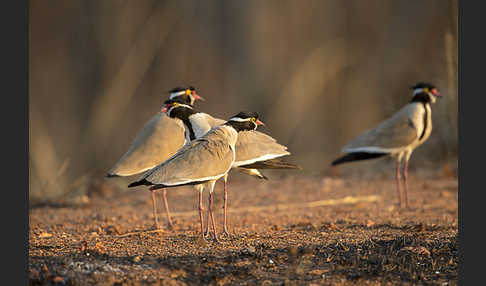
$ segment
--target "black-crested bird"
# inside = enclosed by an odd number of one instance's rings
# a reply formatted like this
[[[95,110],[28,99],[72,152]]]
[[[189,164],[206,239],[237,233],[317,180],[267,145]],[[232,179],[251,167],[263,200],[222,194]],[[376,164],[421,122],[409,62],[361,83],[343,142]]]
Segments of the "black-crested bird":
[[[396,176],[399,204],[402,208],[403,201],[400,183],[401,178],[400,169],[402,160],[404,160],[403,175],[405,183],[405,205],[408,209],[408,162],[413,151],[427,140],[431,134],[432,128],[431,103],[435,103],[440,94],[435,86],[429,83],[421,82],[410,88],[413,90],[413,96],[409,103],[402,108],[392,116],[375,127],[364,132],[342,148],[342,152],[347,154],[333,161],[332,166],[347,162],[377,158],[388,155],[393,157],[397,160]]]
[[[138,180],[130,184],[128,187],[132,187],[142,185],[150,186],[150,190],[188,185],[197,185],[199,188],[199,212],[202,238],[204,239],[203,222],[203,218],[202,193],[205,187],[209,190],[209,213],[211,217],[213,231],[217,241],[216,227],[212,210],[213,206],[213,194],[215,182],[229,172],[233,165],[236,159],[235,150],[236,141],[240,132],[247,130],[255,130],[258,126],[263,124],[259,119],[257,113],[251,112],[240,112],[221,125],[217,126],[213,128],[203,136],[187,143],[171,157],[166,161],[160,164],[146,173]]]
[[[163,162],[175,153],[185,143],[184,126],[179,121],[169,117],[163,112],[159,112],[150,119],[136,135],[128,150],[108,172],[107,177],[125,177],[139,174],[152,168]],[[176,99],[187,104],[192,106],[196,100],[205,100],[197,94],[194,87],[190,86],[188,87],[176,87],[169,91],[170,96],[169,99]],[[160,228],[158,220],[155,197],[155,191],[151,191],[154,220],[154,227],[158,229]],[[172,226],[165,188],[162,193],[167,215],[169,228],[173,227]]]
[[[235,146],[236,158],[233,168],[243,173],[262,179],[268,179],[257,169],[301,169],[300,166],[287,162],[280,157],[289,156],[291,153],[287,151],[287,147],[276,142],[276,140],[268,135],[259,131],[253,130],[249,130],[240,132]],[[167,115],[172,118],[178,118],[183,122],[185,129],[186,140],[190,141],[201,137],[212,128],[224,122],[224,120],[213,117],[209,114],[197,111],[191,106],[185,104],[177,99],[172,99],[164,102]],[[229,235],[227,228],[227,181],[229,173],[225,173],[224,179],[223,212],[224,212],[223,231],[226,235]]]

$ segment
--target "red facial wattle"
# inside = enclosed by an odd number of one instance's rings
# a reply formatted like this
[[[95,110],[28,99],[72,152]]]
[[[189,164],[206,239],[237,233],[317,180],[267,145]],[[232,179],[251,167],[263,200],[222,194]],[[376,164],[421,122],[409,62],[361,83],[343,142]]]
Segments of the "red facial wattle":
[[[197,94],[196,93],[194,89],[191,93],[193,97],[195,100],[199,100],[204,101],[204,98],[200,96]]]
[[[256,118],[255,124],[258,126],[263,125],[265,124],[261,121],[257,119]]]

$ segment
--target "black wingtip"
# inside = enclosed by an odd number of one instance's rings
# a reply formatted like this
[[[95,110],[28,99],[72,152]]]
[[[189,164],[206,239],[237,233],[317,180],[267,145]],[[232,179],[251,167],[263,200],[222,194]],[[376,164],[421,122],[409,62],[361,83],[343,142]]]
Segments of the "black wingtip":
[[[333,161],[331,164],[333,166],[344,163],[349,162],[378,158],[386,155],[389,153],[377,153],[359,152],[355,152],[353,153],[349,153]]]
[[[142,179],[142,180],[134,182],[128,185],[128,188],[134,187],[142,185],[151,185],[153,184],[149,182],[145,179]]]
[[[105,179],[106,178],[121,177],[120,176],[115,174],[109,173],[105,175]]]

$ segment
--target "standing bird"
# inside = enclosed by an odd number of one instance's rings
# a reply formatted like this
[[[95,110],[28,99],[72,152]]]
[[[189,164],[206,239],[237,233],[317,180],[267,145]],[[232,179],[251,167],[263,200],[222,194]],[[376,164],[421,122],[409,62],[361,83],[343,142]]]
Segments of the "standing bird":
[[[402,208],[403,204],[400,182],[401,177],[400,170],[402,160],[404,159],[403,175],[405,182],[405,205],[408,209],[408,177],[407,172],[409,159],[414,149],[424,143],[430,136],[432,129],[431,103],[435,103],[440,95],[435,86],[429,83],[420,82],[413,86],[413,95],[411,101],[391,117],[387,119],[373,129],[368,130],[343,147],[342,152],[347,154],[339,158],[332,162],[333,166],[342,163],[381,157],[387,155],[394,157],[397,162],[396,177],[399,200],[399,204]]]
[[[209,213],[211,217],[212,225],[216,240],[218,240],[216,233],[216,227],[212,210],[213,204],[213,194],[215,182],[229,172],[235,161],[235,146],[239,132],[247,130],[255,130],[258,126],[263,124],[258,118],[258,114],[254,112],[240,112],[223,124],[213,128],[203,136],[187,143],[175,154],[166,161],[145,173],[138,181],[132,183],[127,187],[132,187],[140,185],[145,185],[150,186],[150,190],[188,185],[197,185],[199,188],[199,212],[202,238],[204,239],[202,210],[203,212],[202,199],[202,193],[205,186],[209,191]]]
[[[152,168],[165,161],[177,151],[185,142],[184,131],[184,127],[179,120],[175,120],[166,116],[164,112],[160,112],[151,118],[137,134],[126,153],[122,157],[108,172],[107,177],[124,177],[139,174]],[[177,87],[169,91],[170,95],[170,99],[178,100],[192,106],[196,100],[204,100],[201,96],[197,95],[194,87],[191,86],[187,87]],[[151,191],[154,220],[154,228],[160,229],[158,221],[155,198],[155,191]],[[163,188],[163,198],[168,220],[168,226],[172,229],[172,223],[170,216],[166,195],[166,190]]]
[[[285,161],[279,158],[285,156],[290,155],[286,146],[277,143],[275,139],[261,132],[254,130],[240,132],[235,146],[236,158],[233,168],[246,174],[262,179],[268,179],[257,169],[301,169],[299,166]],[[202,136],[212,128],[224,122],[222,119],[215,118],[208,114],[196,111],[190,106],[176,99],[169,99],[164,102],[165,106],[164,109],[169,117],[179,119],[183,122],[185,129],[186,140],[191,141]],[[224,213],[223,232],[227,235],[229,235],[227,228],[227,184],[228,172],[224,177],[224,204],[223,209]]]

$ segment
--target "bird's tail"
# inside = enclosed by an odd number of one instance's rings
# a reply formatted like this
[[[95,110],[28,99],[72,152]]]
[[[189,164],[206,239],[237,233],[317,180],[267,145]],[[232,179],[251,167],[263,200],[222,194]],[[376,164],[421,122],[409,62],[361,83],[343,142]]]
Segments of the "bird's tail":
[[[389,153],[378,153],[358,152],[352,152],[354,153],[349,153],[333,161],[331,164],[333,166],[343,163],[362,160],[372,159],[384,156],[388,154]]]
[[[276,159],[271,159],[242,166],[240,166],[241,168],[262,169],[296,169],[303,170],[301,169],[303,168],[298,165],[285,161],[279,158],[274,158]]]

